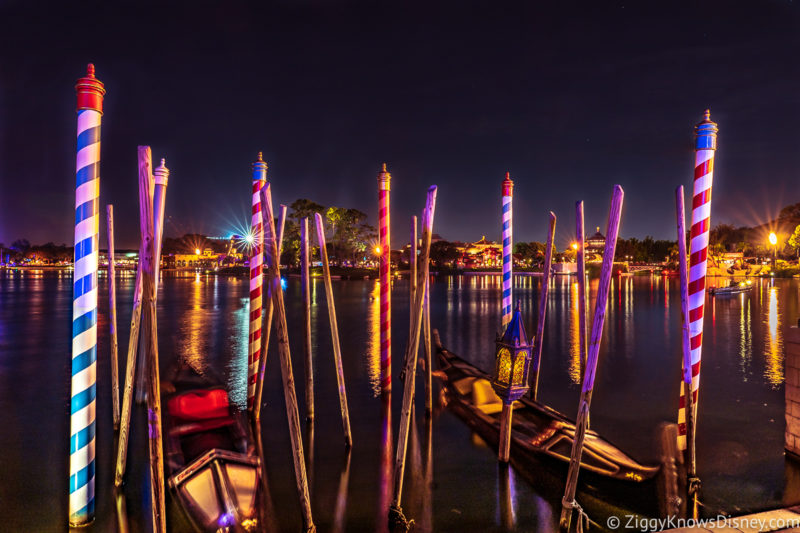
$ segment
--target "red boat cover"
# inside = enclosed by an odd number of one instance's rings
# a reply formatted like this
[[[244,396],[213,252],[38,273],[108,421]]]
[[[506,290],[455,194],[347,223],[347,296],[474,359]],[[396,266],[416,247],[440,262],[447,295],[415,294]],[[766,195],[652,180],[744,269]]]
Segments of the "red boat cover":
[[[199,421],[221,418],[229,418],[229,404],[227,392],[221,388],[213,388],[215,389],[191,391],[173,397],[168,400],[168,412],[174,418],[182,422]]]

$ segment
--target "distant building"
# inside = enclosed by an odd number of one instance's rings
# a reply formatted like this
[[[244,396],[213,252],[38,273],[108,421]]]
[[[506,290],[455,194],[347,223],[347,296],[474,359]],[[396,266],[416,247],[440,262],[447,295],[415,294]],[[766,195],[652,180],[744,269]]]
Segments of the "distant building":
[[[486,239],[483,235],[481,240],[471,243],[466,244],[458,249],[462,255],[458,262],[458,266],[466,268],[500,267],[502,264],[502,245]]]
[[[601,260],[604,252],[606,240],[605,236],[600,232],[600,228],[596,226],[596,233],[590,237],[585,242],[585,250],[588,261],[597,260]]]

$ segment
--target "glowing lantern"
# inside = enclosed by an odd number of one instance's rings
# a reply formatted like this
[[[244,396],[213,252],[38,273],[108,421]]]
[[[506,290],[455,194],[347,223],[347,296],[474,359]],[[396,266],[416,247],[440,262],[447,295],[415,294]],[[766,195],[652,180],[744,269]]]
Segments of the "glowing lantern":
[[[521,398],[529,389],[528,376],[531,358],[532,343],[529,343],[524,327],[520,309],[518,303],[513,315],[503,335],[496,340],[496,362],[494,378],[492,384],[495,391],[505,404],[509,404]]]

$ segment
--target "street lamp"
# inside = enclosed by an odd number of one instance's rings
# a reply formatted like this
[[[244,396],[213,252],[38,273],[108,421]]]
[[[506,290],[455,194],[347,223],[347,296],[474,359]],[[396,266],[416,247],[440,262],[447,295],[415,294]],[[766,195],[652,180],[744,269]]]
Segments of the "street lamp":
[[[773,246],[773,259],[772,264],[773,270],[775,267],[776,260],[777,242],[777,236],[774,232],[770,232],[768,239],[769,239],[769,243]]]

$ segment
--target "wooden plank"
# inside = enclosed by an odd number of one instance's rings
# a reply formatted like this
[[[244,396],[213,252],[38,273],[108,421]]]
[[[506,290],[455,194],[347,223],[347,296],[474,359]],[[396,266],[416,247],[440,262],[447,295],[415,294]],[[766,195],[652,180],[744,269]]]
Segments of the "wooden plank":
[[[109,204],[107,207],[107,219],[108,259],[107,278],[109,294],[109,317],[110,339],[110,352],[112,396],[112,403],[113,425],[115,430],[119,430],[120,418],[118,351],[115,275],[115,260],[113,205]]]

